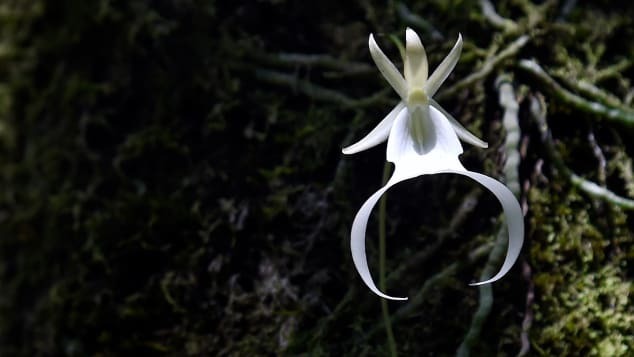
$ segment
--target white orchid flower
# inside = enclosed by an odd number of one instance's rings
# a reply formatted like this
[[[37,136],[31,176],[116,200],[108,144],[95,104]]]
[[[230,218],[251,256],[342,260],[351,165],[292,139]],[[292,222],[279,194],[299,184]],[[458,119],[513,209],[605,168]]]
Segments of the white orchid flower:
[[[358,142],[341,150],[346,154],[353,154],[375,146],[387,140],[386,160],[395,164],[394,172],[384,187],[375,192],[361,207],[354,220],[351,231],[351,248],[354,264],[365,284],[376,294],[386,299],[403,300],[407,298],[389,296],[379,290],[373,280],[368,267],[365,245],[366,226],[372,209],[383,194],[392,186],[402,181],[422,175],[444,173],[452,173],[466,176],[476,181],[492,192],[502,205],[508,227],[509,241],[505,259],[499,272],[490,279],[471,285],[478,285],[493,282],[501,278],[511,269],[519,254],[523,243],[524,229],[523,214],[518,202],[512,192],[504,185],[491,177],[467,170],[458,159],[463,150],[458,138],[476,146],[486,148],[487,144],[469,132],[435,101],[432,97],[454,68],[459,58],[462,47],[461,35],[448,55],[428,78],[428,64],[425,50],[418,35],[408,27],[406,31],[406,45],[403,77],[378,46],[371,34],[369,38],[369,47],[372,58],[382,74],[402,99],[392,110],[370,133]]]

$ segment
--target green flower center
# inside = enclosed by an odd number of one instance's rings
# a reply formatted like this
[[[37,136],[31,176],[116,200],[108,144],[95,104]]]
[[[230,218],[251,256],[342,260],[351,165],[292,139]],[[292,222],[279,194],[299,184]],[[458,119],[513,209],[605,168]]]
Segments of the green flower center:
[[[417,88],[409,91],[408,96],[408,105],[411,106],[422,105],[426,105],[429,103],[427,94],[426,94],[424,90],[419,88]]]

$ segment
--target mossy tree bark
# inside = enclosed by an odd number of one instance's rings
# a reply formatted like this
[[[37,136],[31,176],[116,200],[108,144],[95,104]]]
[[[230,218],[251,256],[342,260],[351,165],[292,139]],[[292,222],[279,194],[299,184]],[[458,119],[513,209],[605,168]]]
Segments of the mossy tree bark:
[[[215,356],[302,355],[385,355],[388,350],[379,300],[366,289],[353,268],[349,251],[349,229],[356,210],[380,185],[385,155],[383,146],[345,159],[339,150],[375,125],[397,100],[372,63],[367,48],[367,36],[372,32],[394,59],[407,25],[419,31],[434,68],[445,55],[460,31],[465,42],[462,58],[436,99],[463,124],[490,143],[487,151],[467,147],[461,159],[469,169],[503,177],[507,142],[495,80],[501,73],[509,76],[518,106],[520,196],[527,212],[526,246],[514,272],[491,287],[494,301],[477,339],[468,343],[471,355],[490,355],[625,356],[634,349],[634,307],[629,302],[634,254],[634,224],[628,214],[634,198],[632,105],[634,69],[634,5],[616,5],[608,1],[448,1],[370,3],[366,1],[265,1],[234,3],[227,1],[0,0],[0,355],[206,355]],[[500,227],[500,209],[493,198],[461,177],[438,175],[403,182],[392,190],[387,208],[387,290],[413,299],[405,303],[388,303],[397,350],[402,355],[453,355],[462,343],[480,303],[478,290],[467,284],[478,278]],[[372,271],[378,272],[377,218],[372,219],[367,237]]]

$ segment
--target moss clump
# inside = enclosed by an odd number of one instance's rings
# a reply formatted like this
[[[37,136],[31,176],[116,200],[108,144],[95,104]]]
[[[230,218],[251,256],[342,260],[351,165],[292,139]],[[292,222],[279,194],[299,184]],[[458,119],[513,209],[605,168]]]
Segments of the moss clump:
[[[531,220],[534,224],[531,245],[531,261],[537,268],[534,274],[536,300],[535,321],[532,334],[534,349],[544,355],[555,355],[628,356],[634,347],[634,307],[630,303],[633,287],[624,270],[631,263],[625,253],[634,242],[631,236],[620,233],[627,229],[624,213],[611,209],[608,214],[610,224],[604,220],[600,212],[574,190],[556,190],[552,188],[534,188],[529,192],[533,216]]]

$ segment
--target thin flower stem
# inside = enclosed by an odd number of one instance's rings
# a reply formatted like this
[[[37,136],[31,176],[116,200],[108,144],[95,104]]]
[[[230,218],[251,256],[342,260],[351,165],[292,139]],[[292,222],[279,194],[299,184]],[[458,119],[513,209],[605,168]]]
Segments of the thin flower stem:
[[[379,204],[379,286],[382,291],[386,291],[386,208],[387,192],[381,198]],[[390,356],[395,357],[397,356],[396,344],[393,333],[391,324],[391,320],[386,299],[381,299],[381,306],[383,319],[384,321],[388,344],[390,352]],[[391,173],[391,164],[387,161],[384,166],[382,182],[384,186],[387,182]]]

